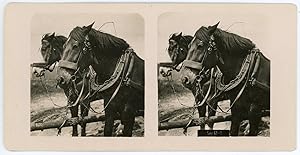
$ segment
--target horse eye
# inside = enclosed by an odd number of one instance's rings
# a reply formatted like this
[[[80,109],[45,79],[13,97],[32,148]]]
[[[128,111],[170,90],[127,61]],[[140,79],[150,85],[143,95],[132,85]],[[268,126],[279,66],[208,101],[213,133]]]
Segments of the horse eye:
[[[200,41],[200,46],[203,46],[204,45],[203,41]]]
[[[73,45],[73,49],[75,49],[79,46],[76,44],[75,44]]]
[[[199,47],[200,46],[201,48],[204,44],[203,43],[203,41],[200,41],[197,45]]]

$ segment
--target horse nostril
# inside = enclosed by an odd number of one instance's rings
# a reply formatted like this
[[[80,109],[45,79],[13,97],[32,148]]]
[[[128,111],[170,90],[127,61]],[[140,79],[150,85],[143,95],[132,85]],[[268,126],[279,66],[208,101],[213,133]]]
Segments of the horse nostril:
[[[64,78],[60,76],[60,77],[57,78],[57,82],[58,84],[63,85],[65,83]]]
[[[189,84],[189,78],[188,77],[184,77],[182,80],[183,83],[187,85]]]

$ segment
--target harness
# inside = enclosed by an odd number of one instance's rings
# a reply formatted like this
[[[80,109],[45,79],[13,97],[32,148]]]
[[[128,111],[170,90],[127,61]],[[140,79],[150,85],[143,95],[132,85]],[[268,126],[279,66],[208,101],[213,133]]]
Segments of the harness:
[[[110,98],[114,98],[121,85],[129,86],[138,89],[143,90],[144,86],[132,80],[131,77],[134,66],[136,55],[133,49],[131,48],[127,48],[129,49],[126,49],[124,54],[120,57],[113,73],[108,80],[107,80],[102,84],[98,84],[97,81],[97,76],[95,72],[94,72],[90,74],[90,92],[94,92],[89,96],[92,97],[97,93],[100,93],[105,91],[113,86],[119,81],[120,81],[118,86],[115,90],[116,93],[113,93],[112,97]]]
[[[215,89],[214,87],[215,92],[214,94],[209,100],[215,99],[225,92],[227,92],[235,88],[241,84],[243,82],[244,82],[243,86],[242,86],[227,112],[230,110],[235,103],[240,97],[247,86],[249,84],[252,86],[262,83],[257,82],[256,77],[257,72],[260,65],[260,59],[261,53],[259,49],[253,48],[243,61],[242,66],[237,76],[227,84],[223,84],[223,78],[224,78],[223,74],[217,66],[213,67],[211,70],[210,78],[211,82],[210,83],[209,88],[201,103],[196,103],[197,106],[201,106],[206,103],[211,90],[211,84],[215,79]],[[209,53],[213,51],[218,53],[213,37],[211,37],[209,43],[208,51],[206,52],[201,62],[198,62],[190,60],[185,60],[183,63],[185,67],[194,69],[199,70],[199,74],[196,76],[198,77],[202,77],[205,71],[205,67],[203,63]],[[199,89],[201,89],[200,82],[203,79],[201,78],[200,79],[196,81],[197,90],[196,95],[201,93]],[[216,72],[214,74],[214,68],[216,68]],[[218,60],[222,61],[219,57]]]
[[[89,100],[97,94],[102,93],[116,85],[118,82],[118,86],[115,89],[112,95],[104,108],[104,110],[115,97],[119,91],[122,86],[126,86],[131,87],[142,90],[145,89],[143,85],[136,82],[131,79],[132,72],[133,70],[136,57],[137,57],[133,49],[129,47],[125,50],[124,54],[122,54],[117,63],[114,71],[110,78],[106,80],[101,84],[97,84],[97,77],[96,72],[91,68],[93,67],[89,66],[89,72],[86,77],[84,74],[83,80],[85,80],[89,79],[89,90],[88,94],[80,101],[83,102]],[[75,83],[76,78],[76,74],[78,73],[80,69],[78,66],[78,62],[83,54],[85,54],[88,52],[92,52],[92,50],[90,42],[86,40],[84,44],[84,48],[83,49],[80,53],[79,57],[76,63],[63,60],[60,61],[58,66],[65,68],[75,70],[75,73],[71,76],[75,78],[71,78],[72,82]],[[83,92],[84,84],[83,85],[77,99],[71,107],[77,105],[82,97]]]

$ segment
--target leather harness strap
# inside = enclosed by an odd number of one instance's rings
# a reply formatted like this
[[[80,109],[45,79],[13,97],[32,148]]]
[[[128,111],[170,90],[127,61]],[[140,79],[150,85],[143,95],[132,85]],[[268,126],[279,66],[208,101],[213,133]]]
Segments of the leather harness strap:
[[[203,64],[195,61],[189,60],[184,60],[183,62],[183,66],[188,67],[194,69],[202,70],[201,69],[203,68]]]
[[[60,60],[58,66],[61,67],[74,70],[77,70],[77,65],[78,67],[77,63],[72,62],[63,60]]]
[[[255,75],[259,66],[259,62],[257,59],[259,54],[259,50],[257,49],[252,49],[250,54],[247,55],[241,69],[239,73],[234,80],[232,80],[229,84],[225,85],[222,84],[220,80],[223,74],[218,70],[218,66],[217,69],[217,75],[215,89],[217,91],[213,96],[210,100],[217,97],[224,92],[231,90],[236,87],[245,79],[245,81],[242,87],[239,91],[237,95],[231,104],[231,105],[227,111],[225,112],[228,112],[234,105],[236,101],[240,98],[246,87],[251,78],[255,78],[253,76]],[[206,102],[206,99],[202,101],[200,105],[201,105]],[[214,77],[211,77],[211,81],[212,79]],[[220,86],[221,84],[221,88]]]
[[[248,54],[244,61],[240,70],[240,71],[236,77],[227,84],[225,86],[222,82],[223,74],[221,72],[217,75],[216,80],[216,85],[217,89],[223,92],[231,90],[240,84],[245,77],[246,77],[248,70],[250,70],[250,64],[253,59],[254,59],[255,53],[252,53]]]
[[[130,77],[132,73],[134,66],[135,53],[134,52],[132,48],[128,48],[127,50],[126,48],[125,54],[122,55],[119,61],[116,66],[115,70],[112,76],[102,84],[100,85],[96,83],[96,78],[98,78],[94,75],[95,76],[91,78],[90,83],[92,91],[94,92],[92,96],[97,93],[100,92],[100,93],[103,92],[111,87],[120,79],[122,84],[124,83],[127,86],[131,86],[138,89],[143,89],[143,86],[131,80]]]
[[[94,92],[92,96],[94,96],[96,93],[105,91],[106,90],[113,86],[118,80],[121,76],[125,63],[125,55],[122,55],[117,64],[115,68],[115,70],[111,77],[102,84],[97,84],[96,81],[97,76],[96,75],[93,79],[92,77],[90,81],[91,88],[93,91]]]

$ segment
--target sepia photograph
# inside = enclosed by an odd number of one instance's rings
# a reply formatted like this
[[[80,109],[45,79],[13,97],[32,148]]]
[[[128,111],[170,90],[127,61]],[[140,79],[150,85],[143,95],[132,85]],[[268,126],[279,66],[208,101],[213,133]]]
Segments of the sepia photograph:
[[[263,44],[263,40],[267,38],[268,33],[261,33],[261,29],[267,29],[267,24],[264,18],[251,15],[241,15],[232,13],[224,14],[214,14],[207,16],[203,14],[181,13],[166,13],[159,16],[158,29],[158,94],[159,136],[257,136],[270,137],[270,60],[268,56],[270,52],[267,44]],[[255,27],[259,22],[260,28]]]
[[[30,130],[32,136],[127,136],[143,137],[144,133],[144,39],[144,22],[142,17],[137,14],[36,14],[31,21],[31,79]]]
[[[297,79],[297,8],[296,4],[212,3],[95,3],[10,3],[6,5],[4,13],[4,106],[3,141],[6,151],[71,151],[75,152],[94,151],[188,151],[215,151],[294,151],[297,145]]]

